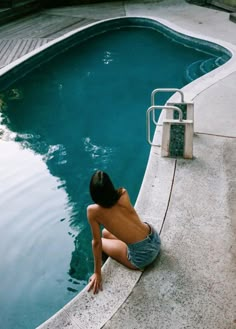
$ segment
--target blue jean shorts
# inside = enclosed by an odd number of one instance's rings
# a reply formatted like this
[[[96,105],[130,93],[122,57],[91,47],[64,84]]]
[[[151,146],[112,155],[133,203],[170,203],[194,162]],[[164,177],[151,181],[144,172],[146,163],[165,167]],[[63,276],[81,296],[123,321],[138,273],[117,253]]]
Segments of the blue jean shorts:
[[[155,229],[149,224],[148,224],[150,228],[150,232],[148,236],[143,240],[140,241],[136,243],[130,244],[127,245],[127,250],[128,248],[127,255],[128,259],[132,265],[141,270],[144,270],[144,268],[153,262],[160,252],[161,242],[159,235]]]

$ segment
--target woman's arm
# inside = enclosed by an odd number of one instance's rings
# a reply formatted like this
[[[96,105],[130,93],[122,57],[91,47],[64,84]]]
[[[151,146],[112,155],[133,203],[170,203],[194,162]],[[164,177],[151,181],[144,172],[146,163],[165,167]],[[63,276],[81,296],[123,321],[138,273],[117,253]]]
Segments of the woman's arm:
[[[92,247],[94,258],[94,273],[90,278],[90,282],[88,286],[88,291],[91,291],[93,288],[93,293],[95,294],[99,292],[99,290],[102,290],[102,277],[101,273],[102,261],[102,243],[100,233],[100,226],[96,219],[94,212],[91,206],[90,205],[87,209],[87,215],[90,225],[93,237],[92,243]]]

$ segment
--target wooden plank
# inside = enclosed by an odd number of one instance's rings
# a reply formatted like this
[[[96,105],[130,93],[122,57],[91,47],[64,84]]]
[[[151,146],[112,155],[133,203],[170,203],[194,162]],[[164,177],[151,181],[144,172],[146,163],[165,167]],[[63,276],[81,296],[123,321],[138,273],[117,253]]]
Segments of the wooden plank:
[[[84,19],[83,18],[73,17],[57,16],[53,16],[47,17],[45,23],[45,16],[41,15],[33,18],[33,20],[29,18],[27,21],[23,21],[13,24],[0,28],[0,39],[2,38],[6,39],[11,38],[13,34],[15,38],[39,38],[46,37],[49,33],[49,35],[68,27],[68,26],[72,26],[77,23]]]
[[[0,59],[4,56],[6,49],[7,48],[10,41],[8,40],[1,40],[0,43]]]
[[[34,27],[34,19],[38,19],[37,18],[38,15],[31,15],[30,17],[16,20],[10,23],[4,25],[0,27],[0,40],[1,38],[3,39],[12,38],[12,37],[16,38],[19,33],[23,33],[20,31],[24,31],[24,30],[27,26],[32,28],[31,29],[35,28]]]
[[[33,50],[43,45],[49,41],[51,40],[49,39],[19,39],[17,40],[0,40],[0,67],[7,65],[12,62],[28,53]]]
[[[16,57],[17,59],[16,55],[18,51],[18,47],[20,46],[21,40],[13,40],[13,47],[11,51],[10,56],[9,56],[7,60],[6,58],[5,65],[6,65],[10,63],[15,60]]]
[[[39,14],[31,15],[21,19],[19,19],[8,24],[3,25],[0,29],[0,38],[12,38],[14,35],[14,38],[20,37],[22,38],[30,36],[33,31],[36,30],[36,32],[42,28],[40,27],[44,25],[45,29],[49,24],[51,24],[46,17],[40,13]],[[44,22],[43,22],[43,18],[46,18],[45,24]]]
[[[0,58],[3,62],[6,61],[7,58],[10,50],[11,50],[13,44],[13,40],[2,40],[1,43],[1,47]]]
[[[83,18],[71,24],[62,27],[58,26],[57,29],[53,29],[50,31],[48,31],[48,34],[43,37],[46,37],[52,39],[58,38],[64,34],[69,32],[80,27],[82,27],[94,22],[98,21],[94,19],[91,19]]]
[[[11,62],[11,53],[14,47],[15,42],[13,41],[15,40],[7,40],[9,41],[8,46],[8,47],[5,52],[3,57],[1,59],[2,62],[6,64],[5,65]]]

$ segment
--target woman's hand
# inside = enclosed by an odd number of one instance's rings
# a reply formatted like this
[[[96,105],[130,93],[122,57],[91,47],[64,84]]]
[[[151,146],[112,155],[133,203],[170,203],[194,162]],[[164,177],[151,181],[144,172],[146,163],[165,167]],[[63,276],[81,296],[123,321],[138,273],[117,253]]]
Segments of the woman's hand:
[[[100,291],[98,290],[102,291],[102,278],[101,274],[95,273],[90,277],[87,291],[90,292],[93,288],[93,293],[96,294]]]

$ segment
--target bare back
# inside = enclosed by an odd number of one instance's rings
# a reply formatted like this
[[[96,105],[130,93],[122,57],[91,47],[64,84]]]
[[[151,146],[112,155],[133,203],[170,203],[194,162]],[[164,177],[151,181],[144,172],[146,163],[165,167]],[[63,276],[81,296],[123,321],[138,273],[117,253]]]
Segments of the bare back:
[[[126,243],[126,244],[133,243],[143,240],[147,236],[149,232],[149,227],[144,223],[140,219],[138,215],[135,210],[131,204],[127,191],[123,188],[122,194],[117,202],[113,207],[109,208],[104,208],[96,204],[90,205],[89,208],[90,216],[90,220],[94,220],[99,224],[104,226],[108,231],[114,235],[120,240]]]

